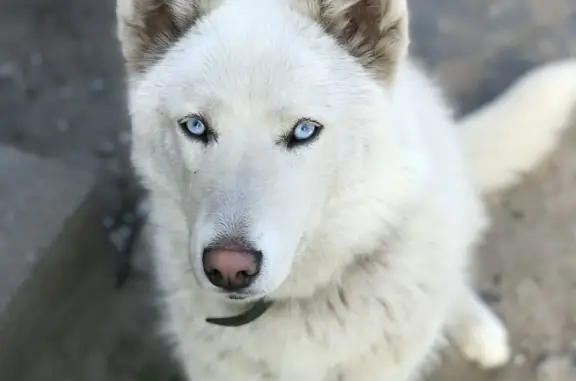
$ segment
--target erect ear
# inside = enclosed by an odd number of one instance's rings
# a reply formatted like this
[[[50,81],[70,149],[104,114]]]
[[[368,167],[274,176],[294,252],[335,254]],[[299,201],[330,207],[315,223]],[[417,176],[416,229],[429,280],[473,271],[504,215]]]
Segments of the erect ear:
[[[398,66],[407,53],[409,39],[408,30],[408,21],[407,0],[294,0],[294,4],[302,11],[305,7],[307,13],[311,16],[353,56],[357,58],[362,65],[374,71],[379,77],[388,80],[394,77]]]
[[[166,52],[199,18],[206,11],[213,1],[207,0],[117,0],[117,18],[118,34],[129,75],[141,73],[157,60],[163,56]]]

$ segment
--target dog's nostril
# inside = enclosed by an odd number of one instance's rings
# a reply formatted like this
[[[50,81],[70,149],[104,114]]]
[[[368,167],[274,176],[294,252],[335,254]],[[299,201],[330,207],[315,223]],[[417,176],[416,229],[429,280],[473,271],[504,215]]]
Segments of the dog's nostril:
[[[236,282],[240,284],[249,282],[251,277],[252,277],[257,274],[255,273],[250,273],[246,271],[242,271],[236,274]]]
[[[242,278],[246,278],[250,276],[247,271],[242,271],[237,274],[237,277]]]
[[[216,284],[222,284],[223,280],[223,277],[221,273],[217,270],[213,270],[206,271],[206,274],[209,279],[211,283]]]

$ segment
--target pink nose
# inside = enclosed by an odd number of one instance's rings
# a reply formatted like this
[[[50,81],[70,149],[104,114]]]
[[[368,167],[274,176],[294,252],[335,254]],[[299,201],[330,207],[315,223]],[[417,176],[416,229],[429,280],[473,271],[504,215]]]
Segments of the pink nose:
[[[248,287],[259,273],[262,257],[261,253],[244,247],[240,247],[234,245],[230,246],[209,248],[203,251],[203,260],[204,272],[212,284],[229,291],[236,291]]]

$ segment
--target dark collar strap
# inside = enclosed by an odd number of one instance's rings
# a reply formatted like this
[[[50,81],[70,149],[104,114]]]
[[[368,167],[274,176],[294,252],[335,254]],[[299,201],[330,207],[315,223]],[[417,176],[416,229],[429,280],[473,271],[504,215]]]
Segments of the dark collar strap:
[[[207,318],[206,322],[216,325],[230,327],[237,327],[245,325],[250,323],[254,321],[264,314],[271,306],[274,303],[271,301],[266,301],[262,300],[257,302],[254,306],[245,312],[239,315],[230,317],[218,318]]]

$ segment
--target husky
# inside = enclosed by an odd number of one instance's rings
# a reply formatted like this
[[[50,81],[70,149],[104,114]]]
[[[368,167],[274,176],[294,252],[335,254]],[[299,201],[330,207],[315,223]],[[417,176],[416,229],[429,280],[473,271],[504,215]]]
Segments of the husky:
[[[195,381],[408,381],[422,375],[442,348],[452,342],[468,360],[487,370],[507,364],[512,351],[505,325],[472,290],[472,254],[490,223],[483,206],[485,196],[516,183],[556,146],[576,100],[576,61],[568,59],[533,69],[493,102],[457,122],[436,83],[409,55],[408,8],[405,0],[117,0],[118,32],[127,69],[129,105],[133,135],[132,162],[150,196],[154,268],[163,314],[163,326],[188,379]]]

